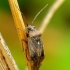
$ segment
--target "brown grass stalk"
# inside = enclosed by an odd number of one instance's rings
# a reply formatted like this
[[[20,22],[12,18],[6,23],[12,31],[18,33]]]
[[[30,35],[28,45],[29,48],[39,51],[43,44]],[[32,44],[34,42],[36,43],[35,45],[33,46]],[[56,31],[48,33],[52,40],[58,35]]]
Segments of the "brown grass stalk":
[[[29,59],[30,58],[28,49],[27,48],[27,43],[23,42],[25,41],[21,42],[22,39],[28,40],[27,39],[25,31],[25,27],[24,22],[22,18],[20,10],[18,4],[17,0],[8,0],[11,10],[15,23],[18,34],[19,38],[21,43],[23,43],[22,47],[24,50],[24,52],[26,59],[28,67],[28,70],[32,70],[31,69],[30,61],[27,60],[27,58]],[[18,28],[19,28],[19,29],[18,30]],[[22,32],[22,30],[23,30],[23,31]],[[26,57],[26,56],[27,56],[28,57]]]
[[[4,40],[0,32],[0,70],[19,70],[19,69],[14,60],[9,49]]]
[[[58,8],[62,5],[65,0],[56,0],[52,6],[50,8],[48,12],[45,16],[43,20],[39,29],[41,33],[43,33],[50,21],[52,17]]]

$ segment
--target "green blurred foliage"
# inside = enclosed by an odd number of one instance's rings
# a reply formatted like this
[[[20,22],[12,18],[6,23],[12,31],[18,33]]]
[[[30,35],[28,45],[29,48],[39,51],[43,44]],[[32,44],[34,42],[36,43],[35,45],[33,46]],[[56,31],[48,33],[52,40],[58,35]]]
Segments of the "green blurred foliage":
[[[50,21],[49,25],[48,26],[43,34],[43,37],[42,35],[45,51],[45,58],[41,66],[40,70],[70,70],[70,7],[69,9],[70,5],[70,0],[66,0],[61,6],[55,13]],[[0,0],[0,31],[2,34],[6,42],[9,47],[14,58],[17,64],[20,69],[21,70],[25,69],[26,63],[24,55],[22,51],[22,48],[19,41],[15,26],[12,15],[10,9],[9,5],[7,0],[4,1]],[[23,12],[28,22],[31,23],[32,20],[38,11],[42,8],[47,4],[48,4],[47,8],[43,10],[39,16],[37,18],[34,23],[34,25],[38,28],[44,17],[48,11],[49,9],[55,1],[56,0],[42,0],[44,1],[40,0],[18,0],[18,1],[20,8],[21,12]]]

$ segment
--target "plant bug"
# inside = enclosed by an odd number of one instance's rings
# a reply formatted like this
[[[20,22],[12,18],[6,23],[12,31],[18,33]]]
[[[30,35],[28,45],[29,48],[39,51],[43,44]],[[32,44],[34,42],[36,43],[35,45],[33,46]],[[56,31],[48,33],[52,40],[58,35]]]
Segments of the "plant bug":
[[[30,60],[32,64],[32,66],[34,66],[38,68],[39,67],[41,62],[44,58],[44,52],[43,43],[41,37],[42,34],[39,32],[40,31],[36,29],[35,26],[30,25],[26,24],[27,25],[26,30],[26,34],[28,39],[28,43],[27,41],[23,39],[21,40],[24,41],[29,44],[28,45],[28,47],[30,56]],[[40,10],[33,20],[32,23],[32,25],[34,21],[43,9],[45,9],[48,4],[45,6],[45,7]],[[21,13],[24,18],[22,11]],[[28,59],[28,58],[27,57],[27,59]]]
[[[35,66],[39,67],[40,66],[40,62],[44,59],[44,52],[43,43],[41,37],[42,34],[39,32],[40,31],[36,29],[35,26],[29,25],[27,23],[26,31],[26,33],[28,40],[27,44],[28,42],[28,46],[30,57],[31,62],[32,60],[33,66]],[[40,10],[33,20],[32,23],[32,25],[34,21],[43,9],[46,8],[47,4],[45,7]],[[22,40],[26,42],[24,39]]]

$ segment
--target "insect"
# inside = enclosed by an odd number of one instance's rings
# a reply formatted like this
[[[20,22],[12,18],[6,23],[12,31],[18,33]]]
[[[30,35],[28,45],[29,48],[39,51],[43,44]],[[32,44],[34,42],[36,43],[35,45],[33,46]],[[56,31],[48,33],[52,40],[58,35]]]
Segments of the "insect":
[[[27,27],[28,31],[27,33],[28,39],[28,46],[31,60],[33,60],[33,61],[37,59],[39,58],[37,57],[44,57],[43,42],[42,44],[41,34],[34,26],[28,25],[28,29]]]
[[[44,52],[43,43],[41,38],[42,34],[39,32],[40,31],[36,29],[35,26],[29,25],[27,23],[26,31],[26,33],[28,40],[27,44],[28,42],[28,46],[30,57],[31,62],[32,60],[33,66],[36,66],[37,64],[38,68],[40,63],[44,58]],[[32,25],[34,21],[43,9],[46,8],[47,4],[45,7],[40,10],[33,20],[32,23]],[[26,42],[24,39],[22,40]],[[22,12],[22,14],[23,14],[23,13]]]
[[[43,45],[41,37],[42,34],[39,32],[40,31],[36,29],[35,26],[29,25],[27,24],[26,34],[28,39],[28,47],[30,55],[31,60],[33,60],[33,61],[38,59],[42,57],[43,59],[44,57],[44,52]],[[34,21],[43,9],[46,8],[47,4],[45,7],[40,10],[33,20],[32,23],[32,25]],[[23,41],[24,41],[24,40],[23,39]]]
[[[39,30],[37,30],[34,26],[30,25],[28,25],[27,30],[28,43],[28,47],[30,56],[31,64],[32,67],[34,68],[38,67],[37,68],[40,66],[40,62],[44,59],[44,52],[43,45],[41,37],[41,32],[40,34]],[[28,59],[28,58],[27,57],[27,59]]]

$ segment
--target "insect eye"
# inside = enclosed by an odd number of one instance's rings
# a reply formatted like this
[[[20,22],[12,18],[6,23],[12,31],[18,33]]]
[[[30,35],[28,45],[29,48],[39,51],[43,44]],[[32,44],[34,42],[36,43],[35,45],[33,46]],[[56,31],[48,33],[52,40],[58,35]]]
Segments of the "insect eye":
[[[28,30],[31,30],[31,28],[28,28]]]

